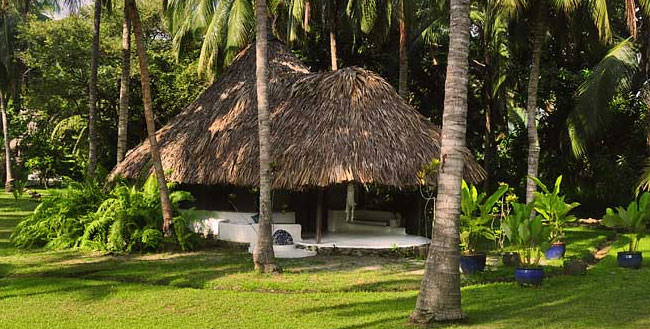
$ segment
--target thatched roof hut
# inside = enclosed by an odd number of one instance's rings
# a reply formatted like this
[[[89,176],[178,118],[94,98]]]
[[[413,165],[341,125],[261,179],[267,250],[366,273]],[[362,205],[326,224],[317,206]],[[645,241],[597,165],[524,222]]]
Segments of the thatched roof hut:
[[[269,89],[274,169],[273,188],[299,189],[353,181],[364,184],[369,183],[402,188],[417,185],[416,174],[423,165],[440,156],[440,130],[406,103],[386,81],[372,72],[359,68],[346,68],[334,72],[312,73],[278,41],[270,41],[269,46]],[[257,118],[255,87],[255,48],[251,46],[240,53],[228,70],[192,104],[157,132],[164,169],[171,171],[168,180],[181,183],[210,185],[229,184],[244,186],[256,186],[259,180]],[[137,178],[151,170],[148,142],[144,142],[126,155],[125,160],[113,170],[112,177],[119,175],[129,178]],[[487,175],[467,151],[465,177],[472,182],[481,181]]]

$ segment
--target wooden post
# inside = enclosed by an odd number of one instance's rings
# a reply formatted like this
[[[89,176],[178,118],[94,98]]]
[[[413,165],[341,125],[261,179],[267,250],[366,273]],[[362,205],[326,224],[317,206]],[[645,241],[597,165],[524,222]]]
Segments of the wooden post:
[[[317,243],[321,243],[322,233],[323,211],[324,188],[318,188],[317,196],[316,219],[316,241]]]

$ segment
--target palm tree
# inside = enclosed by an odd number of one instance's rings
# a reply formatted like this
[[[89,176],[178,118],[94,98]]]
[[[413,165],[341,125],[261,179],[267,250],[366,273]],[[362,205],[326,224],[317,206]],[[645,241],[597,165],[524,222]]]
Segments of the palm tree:
[[[398,49],[399,61],[399,71],[398,90],[400,95],[406,99],[408,96],[408,59],[407,38],[408,40],[407,25],[411,10],[408,10],[412,2],[405,0],[348,0],[346,11],[349,18],[353,23],[354,28],[366,34],[373,33],[383,39],[391,27],[393,19],[397,21],[399,37],[399,45]]]
[[[519,0],[488,0],[472,2],[470,15],[473,25],[476,29],[480,46],[478,55],[480,59],[474,60],[477,74],[483,77],[481,91],[483,102],[485,122],[484,145],[484,166],[488,172],[492,173],[496,170],[494,161],[497,157],[496,137],[500,131],[506,130],[507,115],[506,102],[508,88],[511,84],[508,73],[510,66],[509,24],[511,20],[523,5]],[[484,183],[487,190],[491,190],[491,186],[494,182],[488,177]]]
[[[11,192],[12,188],[12,180],[13,182],[11,163],[11,157],[8,128],[8,123],[6,111],[7,105],[7,99],[5,91],[0,91],[0,112],[2,119],[2,129],[4,142],[5,156],[5,192]]]
[[[120,89],[118,129],[117,159],[117,163],[120,163],[123,159],[127,149],[127,134],[129,111],[129,91],[130,69],[130,28],[130,21],[128,15],[128,8],[125,4],[124,9],[124,15],[122,25],[122,67],[121,74]]]
[[[152,160],[155,174],[157,178],[160,193],[163,221],[163,234],[167,236],[171,234],[170,228],[171,228],[173,214],[165,178],[159,149],[155,133],[156,131],[152,107],[152,97],[150,85],[150,77],[148,67],[144,40],[144,36],[137,8],[134,0],[126,0],[125,6],[128,6],[129,17],[131,22],[136,43],[136,50],[139,62],[141,74],[141,83],[143,98],[145,118]]]
[[[330,47],[330,60],[331,70],[334,71],[338,69],[337,43],[336,33],[337,31],[338,2],[338,0],[331,0],[327,2],[327,17],[329,37]]]
[[[408,99],[408,66],[407,43],[407,33],[405,9],[405,4],[403,3],[407,0],[398,0],[398,16],[399,38],[399,76],[398,89],[399,93],[404,99]]]
[[[95,0],[94,5],[94,19],[93,38],[91,46],[91,58],[89,84],[89,114],[88,121],[89,143],[89,155],[87,169],[87,176],[89,179],[94,176],[97,162],[97,133],[96,129],[97,101],[97,76],[99,56],[99,44],[100,32],[101,14],[103,2],[102,0]]]
[[[1,23],[0,38],[0,114],[2,121],[2,129],[5,153],[5,191],[10,192],[12,188],[13,177],[12,173],[9,130],[9,121],[7,117],[7,108],[9,93],[12,85],[16,83],[15,70],[16,63],[13,58],[15,50],[14,47],[14,41],[16,30],[16,17],[10,11],[8,4],[3,2],[0,14]]]
[[[650,76],[650,24],[644,23],[641,27],[641,38],[637,38],[638,32],[636,23],[637,12],[645,23],[650,16],[650,1],[640,0],[637,5],[634,0],[626,0],[626,18],[627,26],[630,37],[620,40],[612,46],[604,57],[594,68],[579,88],[576,94],[576,107],[569,115],[567,126],[573,153],[577,157],[584,156],[587,148],[587,142],[599,136],[610,112],[608,106],[612,98],[617,94],[623,92],[631,92],[636,93],[640,91],[647,95],[647,86],[646,82]],[[646,170],[642,178],[641,185],[650,183],[650,170]]]
[[[528,4],[534,14],[531,24],[533,25],[532,34],[531,64],[528,89],[527,94],[527,118],[528,144],[528,164],[526,192],[526,203],[533,202],[536,185],[532,177],[537,177],[538,173],[539,157],[540,149],[536,125],[537,111],[538,82],[539,83],[542,48],[547,31],[548,15],[560,13],[569,14],[573,13],[578,7],[585,5],[585,1],[575,0],[562,0],[558,1],[536,0]],[[609,41],[611,36],[606,0],[594,0],[586,4],[587,9],[591,12],[591,15],[600,37],[604,40]],[[534,211],[530,216],[535,216]]]
[[[465,145],[468,87],[468,64],[470,21],[470,0],[451,0],[450,15],[450,40],[445,90],[440,162],[435,224],[433,228],[431,243],[425,265],[425,273],[421,285],[415,308],[410,317],[411,322],[419,324],[428,324],[432,321],[446,321],[462,319],[464,315],[461,308],[460,276],[459,269],[460,256],[459,249],[459,237],[461,186],[464,162],[463,151]]]
[[[199,74],[213,77],[220,70],[229,65],[239,51],[249,44],[254,34],[255,19],[252,0],[166,0],[162,3],[173,38],[172,42],[174,51],[179,56],[183,53],[185,41],[200,33],[202,43],[198,66]]]
[[[253,252],[253,259],[256,270],[267,273],[279,272],[281,268],[276,264],[273,250],[272,233],[271,177],[271,159],[270,130],[267,88],[268,77],[267,66],[267,11],[265,1],[256,1],[255,5],[256,21],[256,86],[258,113],[258,117],[260,176],[260,183],[259,187],[260,195],[260,211],[258,230],[258,239]]]

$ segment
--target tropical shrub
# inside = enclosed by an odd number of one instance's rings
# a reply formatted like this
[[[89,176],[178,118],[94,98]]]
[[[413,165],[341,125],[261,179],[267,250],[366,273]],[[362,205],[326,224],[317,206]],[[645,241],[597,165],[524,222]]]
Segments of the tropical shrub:
[[[20,198],[21,198],[25,191],[25,188],[26,184],[24,181],[20,180],[14,180],[12,183],[12,191],[11,191],[13,196],[16,201]]]
[[[647,226],[650,221],[650,193],[645,192],[636,200],[630,202],[627,208],[620,206],[615,209],[607,208],[605,214],[602,219],[602,224],[608,227],[615,228],[621,228],[625,229],[634,235],[634,238],[630,241],[628,251],[632,252],[636,251],[639,243],[640,239],[644,237],[647,231]]]
[[[19,224],[11,239],[15,246],[23,248],[42,247],[57,249],[76,247],[93,250],[116,252],[131,252],[137,250],[157,250],[164,240],[161,230],[162,224],[162,217],[158,185],[155,176],[151,175],[141,188],[120,184],[107,194],[104,194],[96,184],[75,184],[69,187],[60,195],[45,200],[36,210],[34,214]],[[192,234],[185,227],[192,213],[180,215],[174,219],[175,241],[184,250],[192,248]],[[172,191],[169,197],[176,214],[179,214],[178,203],[192,199],[191,193],[183,191]],[[172,190],[174,186],[170,184],[169,188]]]
[[[542,255],[541,251],[547,249],[551,229],[543,224],[541,216],[538,215],[531,219],[531,215],[534,205],[532,204],[512,203],[512,211],[503,222],[502,229],[511,244],[520,250],[521,262],[524,267],[533,267],[538,265]]]
[[[13,245],[20,248],[32,248],[45,247],[51,249],[60,249],[73,247],[79,244],[79,238],[83,235],[86,224],[89,220],[88,215],[96,210],[99,205],[106,196],[98,184],[94,182],[82,183],[71,182],[65,189],[51,191],[50,196],[42,201],[35,210],[33,214],[18,224],[10,239]]]
[[[495,233],[490,224],[495,218],[495,206],[499,200],[508,190],[508,186],[504,184],[499,187],[494,193],[489,196],[484,192],[479,194],[476,187],[472,185],[468,185],[465,181],[462,181],[461,198],[461,231],[460,235],[461,245],[465,252],[470,254],[475,253],[478,247],[478,243],[483,239],[494,241],[496,238]]]
[[[532,180],[542,189],[542,192],[535,192],[534,205],[534,209],[543,216],[544,220],[550,225],[551,229],[550,238],[552,242],[557,242],[564,238],[564,229],[567,223],[576,221],[576,216],[569,214],[572,210],[581,204],[577,202],[569,203],[565,203],[565,195],[560,195],[560,187],[562,180],[561,174],[556,180],[552,191],[538,179],[532,176]]]

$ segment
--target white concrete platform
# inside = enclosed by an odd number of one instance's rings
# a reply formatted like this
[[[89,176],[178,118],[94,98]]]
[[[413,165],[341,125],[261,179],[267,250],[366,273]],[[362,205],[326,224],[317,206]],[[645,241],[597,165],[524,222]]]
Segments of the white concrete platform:
[[[430,243],[430,239],[421,236],[398,234],[379,234],[375,232],[371,232],[363,233],[364,232],[337,233],[327,232],[322,238],[320,243],[316,243],[316,239],[305,239],[295,242],[297,245],[305,247],[330,248],[334,247],[348,249],[378,249],[407,248],[416,247],[426,245]]]
[[[291,245],[273,245],[274,256],[277,258],[304,258],[318,255],[316,251],[309,250],[301,248],[297,248],[295,244]],[[254,245],[250,244],[248,250],[249,253],[252,254],[254,249]]]

